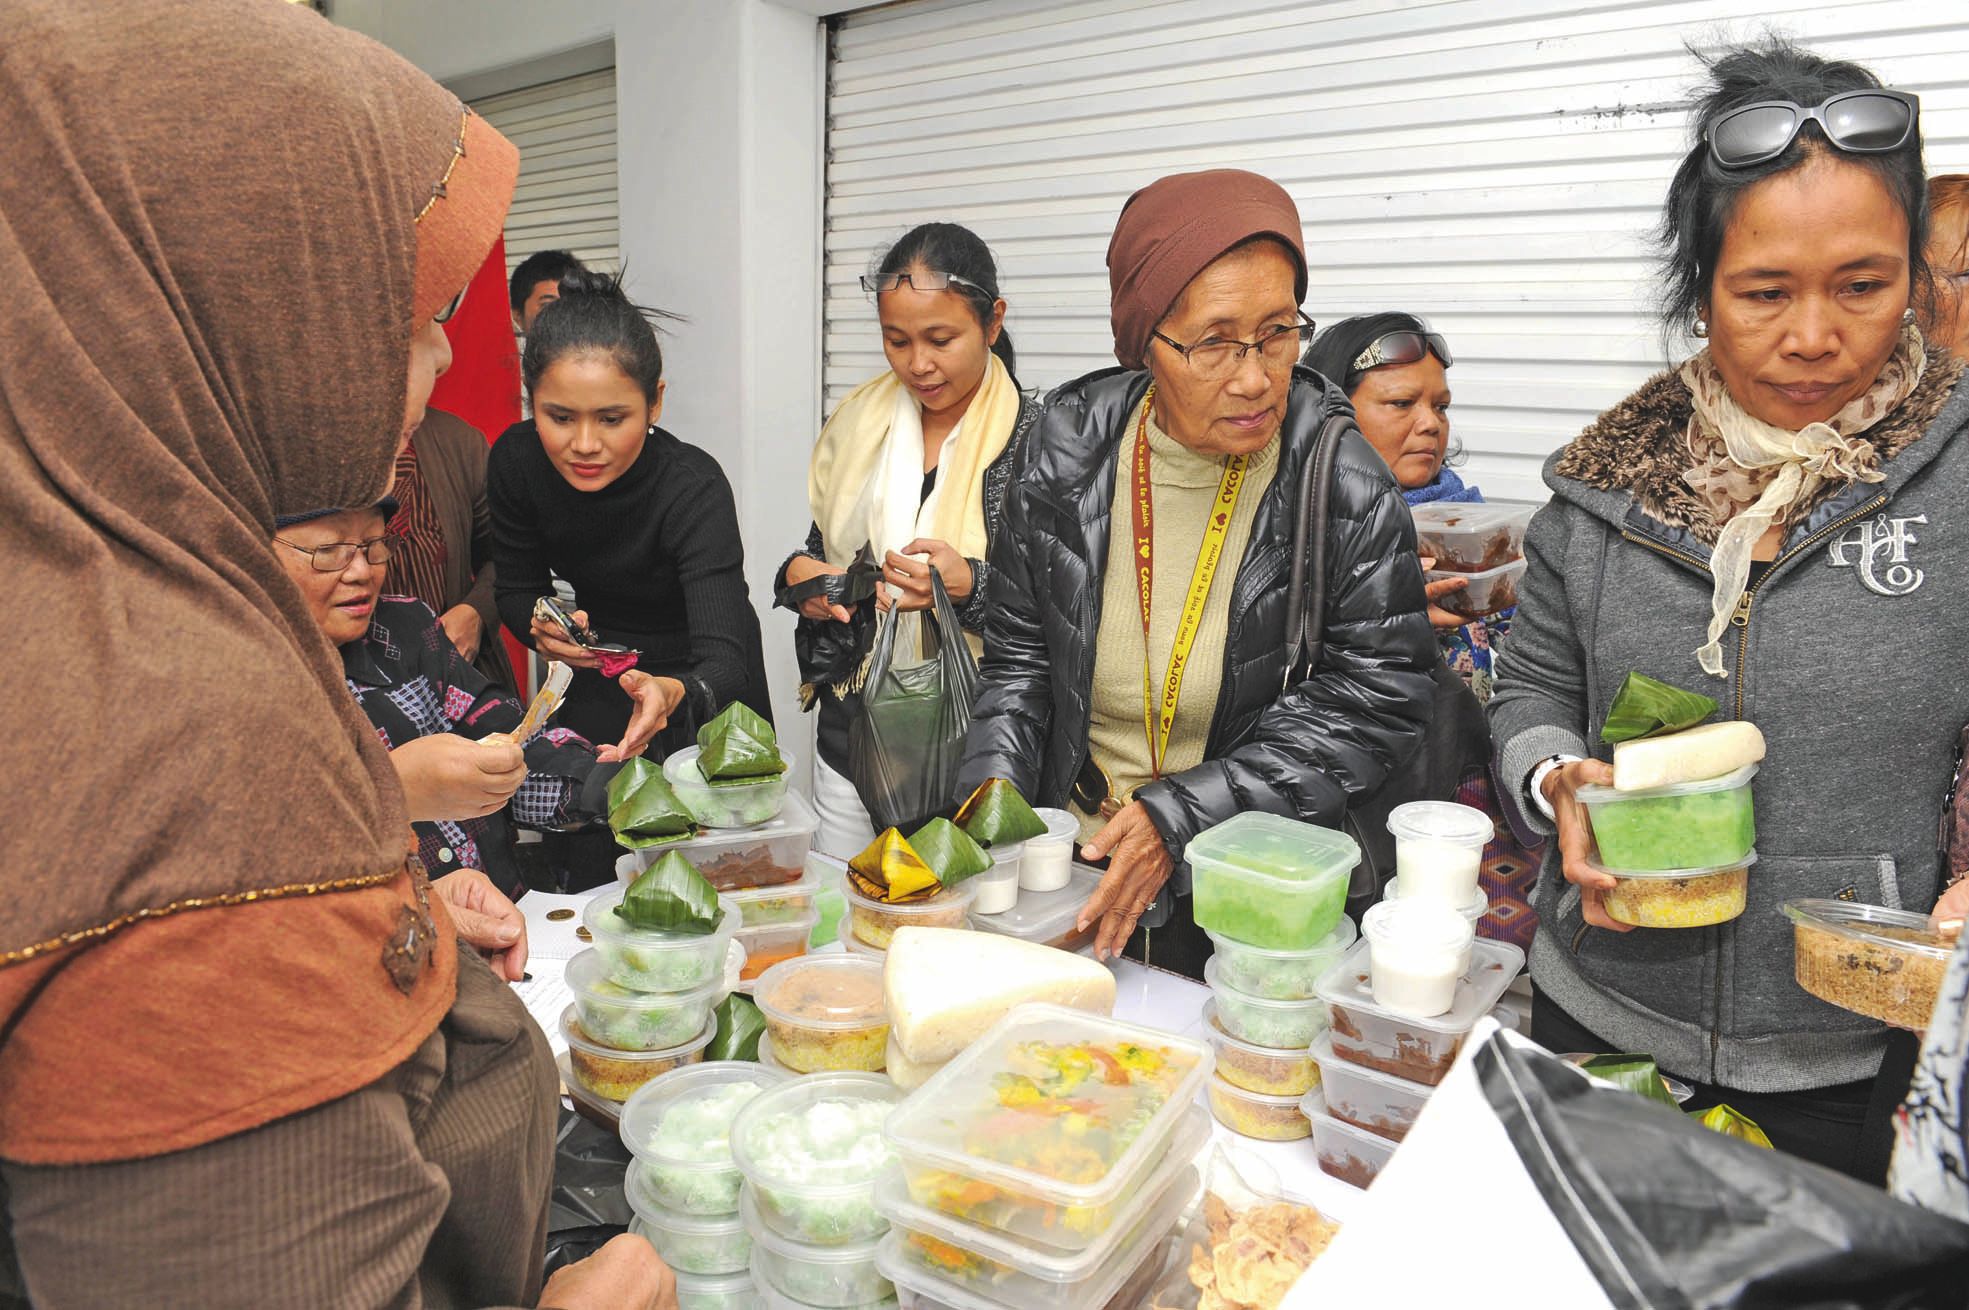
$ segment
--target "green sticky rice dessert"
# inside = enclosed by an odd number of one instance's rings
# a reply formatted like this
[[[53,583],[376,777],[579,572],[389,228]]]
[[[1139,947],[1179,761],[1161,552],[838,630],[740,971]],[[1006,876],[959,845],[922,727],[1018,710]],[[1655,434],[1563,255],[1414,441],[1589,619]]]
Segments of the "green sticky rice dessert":
[[[1722,867],[1743,859],[1756,843],[1751,787],[1744,785],[1737,788],[1616,800],[1589,805],[1590,823],[1599,848],[1600,863],[1613,870],[1652,871]]]

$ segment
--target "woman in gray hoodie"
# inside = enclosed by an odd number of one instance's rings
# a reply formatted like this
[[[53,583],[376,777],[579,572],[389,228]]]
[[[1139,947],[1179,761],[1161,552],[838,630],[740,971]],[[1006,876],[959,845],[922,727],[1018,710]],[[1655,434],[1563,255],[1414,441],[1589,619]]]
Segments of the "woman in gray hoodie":
[[[1962,363],[1924,344],[1912,316],[1931,294],[1918,106],[1862,69],[1773,41],[1723,53],[1694,112],[1695,141],[1670,187],[1663,223],[1666,321],[1705,347],[1605,413],[1545,466],[1553,501],[1535,517],[1525,544],[1529,565],[1490,709],[1501,779],[1535,829],[1552,833],[1535,898],[1543,927],[1533,946],[1534,1035],[1552,1050],[1644,1051],[1697,1087],[1696,1108],[1725,1101],[1759,1123],[1779,1147],[1862,1177],[1882,1175],[1886,1140],[1864,1131],[1905,1089],[1905,1074],[1880,1078],[1887,1029],[1808,995],[1793,980],[1792,928],[1777,906],[1790,897],[1830,897],[1928,911],[1940,891],[1935,838],[1957,730],[1969,715],[1969,686],[1956,665],[1969,640],[1969,611],[1955,582],[1969,573],[1969,396],[1958,392]],[[1577,789],[1610,780],[1610,765],[1592,757],[1611,697],[1629,670],[1707,693],[1764,731],[1769,753],[1754,783],[1758,854],[1742,916],[1712,928],[1632,930],[1608,917]]]

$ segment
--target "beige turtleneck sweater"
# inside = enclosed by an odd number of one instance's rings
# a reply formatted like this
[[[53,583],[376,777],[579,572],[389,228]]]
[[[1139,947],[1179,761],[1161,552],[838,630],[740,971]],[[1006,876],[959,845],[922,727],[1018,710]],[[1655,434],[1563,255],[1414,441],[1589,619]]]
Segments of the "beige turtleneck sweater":
[[[1144,647],[1140,607],[1135,585],[1132,503],[1135,415],[1131,415],[1128,433],[1119,450],[1091,698],[1090,745],[1094,761],[1108,774],[1113,795],[1125,801],[1151,778],[1151,755],[1143,724]],[[1220,486],[1225,459],[1192,452],[1161,431],[1151,417],[1148,428],[1154,557],[1150,629],[1155,654],[1147,670],[1158,700],[1210,511]],[[1277,436],[1251,457],[1190,655],[1163,762],[1163,774],[1175,774],[1202,763],[1222,683],[1231,597],[1259,505],[1277,470],[1279,443]],[[1077,812],[1085,841],[1099,830],[1104,820]]]

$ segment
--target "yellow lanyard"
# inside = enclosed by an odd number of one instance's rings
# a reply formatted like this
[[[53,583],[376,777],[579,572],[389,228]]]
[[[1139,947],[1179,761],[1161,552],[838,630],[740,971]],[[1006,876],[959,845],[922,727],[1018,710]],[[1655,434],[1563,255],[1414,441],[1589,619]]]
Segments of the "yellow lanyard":
[[[1151,776],[1159,779],[1179,701],[1182,682],[1214,576],[1221,560],[1232,516],[1245,478],[1248,456],[1239,455],[1227,460],[1191,577],[1158,704],[1150,662],[1153,577],[1152,493],[1147,423],[1154,390],[1152,385],[1143,401],[1134,454],[1132,518],[1135,538],[1137,583],[1144,643],[1144,726],[1150,754]]]

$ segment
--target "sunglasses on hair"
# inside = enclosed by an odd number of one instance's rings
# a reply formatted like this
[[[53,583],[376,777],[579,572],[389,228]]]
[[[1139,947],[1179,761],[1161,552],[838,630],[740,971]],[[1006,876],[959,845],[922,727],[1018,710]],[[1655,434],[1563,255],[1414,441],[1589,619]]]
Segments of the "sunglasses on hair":
[[[900,285],[908,285],[919,291],[940,291],[948,289],[952,284],[990,295],[984,287],[968,279],[947,272],[931,270],[919,270],[913,273],[909,272],[866,274],[859,279],[862,289],[871,296],[894,290]]]
[[[1452,366],[1453,358],[1444,336],[1432,331],[1401,330],[1385,334],[1373,342],[1351,362],[1352,371],[1362,372],[1385,365],[1404,365],[1417,362],[1427,353],[1433,353],[1446,368]]]
[[[1715,163],[1727,168],[1748,167],[1776,158],[1789,147],[1807,122],[1817,122],[1830,143],[1842,152],[1864,154],[1889,153],[1908,143],[1918,122],[1919,101],[1913,94],[1883,89],[1865,89],[1832,96],[1816,107],[1805,107],[1790,101],[1759,101],[1727,113],[1708,129],[1704,137]]]

